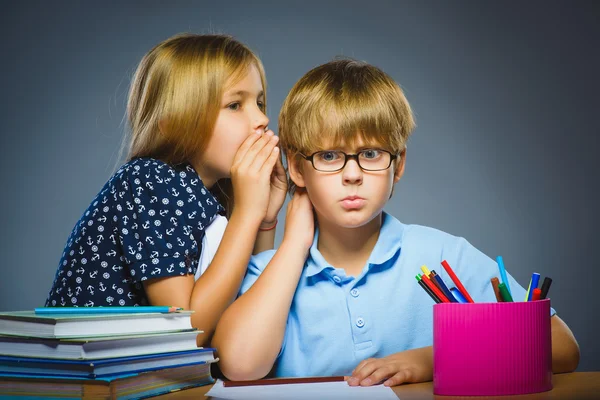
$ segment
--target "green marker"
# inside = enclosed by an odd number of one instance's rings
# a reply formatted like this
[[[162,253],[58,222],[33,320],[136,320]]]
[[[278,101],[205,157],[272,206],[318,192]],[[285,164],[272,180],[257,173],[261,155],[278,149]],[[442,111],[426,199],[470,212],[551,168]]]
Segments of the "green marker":
[[[505,303],[506,302],[513,302],[513,299],[505,284],[504,283],[500,283],[498,286],[498,288],[502,297]]]

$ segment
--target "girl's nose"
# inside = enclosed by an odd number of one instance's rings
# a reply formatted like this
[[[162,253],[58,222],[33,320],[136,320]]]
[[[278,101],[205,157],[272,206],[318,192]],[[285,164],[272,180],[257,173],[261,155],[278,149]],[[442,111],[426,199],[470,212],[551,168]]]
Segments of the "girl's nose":
[[[266,130],[267,127],[269,122],[269,118],[259,109],[257,107],[256,113],[253,118],[254,118],[253,125],[253,129],[256,130],[261,129]]]

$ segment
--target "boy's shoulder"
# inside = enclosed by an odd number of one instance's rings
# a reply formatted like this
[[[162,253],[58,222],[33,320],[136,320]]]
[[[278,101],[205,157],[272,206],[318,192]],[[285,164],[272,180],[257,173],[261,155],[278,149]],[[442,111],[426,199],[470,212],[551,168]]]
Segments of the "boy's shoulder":
[[[457,236],[433,227],[417,224],[406,224],[400,223],[402,227],[402,246],[410,248],[411,247],[424,246],[431,249],[436,247],[439,248],[444,248],[450,246],[454,247],[454,246],[467,241],[463,237]]]
[[[404,226],[404,237],[412,240],[449,241],[453,241],[461,238],[454,235],[436,228],[428,226],[416,224],[408,224]]]

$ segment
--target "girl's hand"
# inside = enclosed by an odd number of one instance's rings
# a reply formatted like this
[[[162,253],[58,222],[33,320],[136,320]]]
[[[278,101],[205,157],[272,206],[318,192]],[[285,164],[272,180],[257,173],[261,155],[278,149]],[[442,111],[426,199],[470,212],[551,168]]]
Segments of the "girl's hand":
[[[307,251],[312,244],[314,236],[314,217],[312,204],[305,189],[298,187],[287,207],[285,228],[283,241],[289,241],[297,245],[301,245]]]
[[[277,160],[270,177],[270,189],[269,202],[265,216],[261,224],[261,227],[266,228],[273,226],[274,223],[276,223],[278,214],[284,202],[287,191],[287,177],[280,156]]]
[[[431,381],[433,375],[432,346],[421,348],[413,349],[393,354],[380,359],[370,358],[362,361],[354,370],[348,380],[349,386],[370,386],[376,384],[382,383],[386,386],[393,386],[405,383],[414,383],[418,382]]]
[[[231,177],[234,194],[234,207],[233,212],[241,213],[259,223],[264,220],[270,203],[271,183],[274,167],[279,159],[278,137],[274,135],[272,131],[262,132],[263,131],[251,135],[243,142],[235,155],[231,169]]]

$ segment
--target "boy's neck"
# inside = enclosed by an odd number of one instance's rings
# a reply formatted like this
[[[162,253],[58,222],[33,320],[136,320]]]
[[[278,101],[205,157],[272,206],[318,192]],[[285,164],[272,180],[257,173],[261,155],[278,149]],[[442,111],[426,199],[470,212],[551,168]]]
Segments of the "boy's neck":
[[[342,228],[323,220],[319,220],[319,236],[317,246],[319,251],[326,261],[334,267],[344,269],[347,275],[352,276],[356,276],[360,274],[368,259],[379,237],[383,216],[381,212],[379,215],[365,225],[355,228]]]

